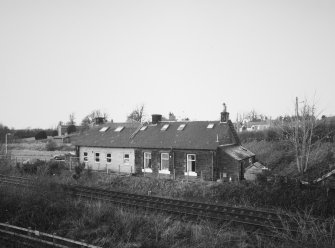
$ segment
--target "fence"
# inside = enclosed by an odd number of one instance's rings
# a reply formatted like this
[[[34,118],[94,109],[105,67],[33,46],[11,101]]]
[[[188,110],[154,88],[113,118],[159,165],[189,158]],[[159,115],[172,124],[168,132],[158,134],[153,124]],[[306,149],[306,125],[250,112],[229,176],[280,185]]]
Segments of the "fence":
[[[30,228],[24,228],[7,224],[8,223],[0,223],[0,244],[4,244],[7,247],[19,247],[15,244],[24,245],[24,247],[60,247],[64,248],[69,247],[76,247],[85,248],[83,247],[92,248],[99,248],[98,246],[94,246],[86,243],[65,238],[58,236],[45,233],[34,230]]]

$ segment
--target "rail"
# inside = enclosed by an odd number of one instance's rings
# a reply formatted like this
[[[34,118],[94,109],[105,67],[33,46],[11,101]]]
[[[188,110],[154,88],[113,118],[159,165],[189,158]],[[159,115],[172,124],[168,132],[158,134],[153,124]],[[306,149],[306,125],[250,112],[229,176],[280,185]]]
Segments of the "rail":
[[[278,214],[272,211],[257,210],[248,208],[228,206],[182,200],[146,195],[142,195],[103,189],[95,187],[79,186],[73,186],[63,185],[64,190],[73,196],[89,200],[98,200],[129,207],[140,208],[158,212],[163,212],[181,217],[186,220],[195,220],[206,219],[218,222],[220,223],[227,222],[234,225],[242,225],[252,229],[281,230],[287,230],[287,225],[285,228],[282,223],[286,224],[290,222],[290,218],[288,215]],[[11,177],[0,175],[0,183],[9,184],[24,187],[28,186],[33,187],[32,181],[26,178],[18,177]],[[295,228],[293,224],[290,224],[290,228]]]
[[[22,245],[25,247],[45,247],[74,248],[85,248],[83,247],[92,248],[101,248],[98,246],[91,245],[86,243],[65,238],[31,229],[32,228],[24,228],[12,225],[5,223],[0,223],[0,244],[4,244],[7,245],[15,243],[16,244]]]

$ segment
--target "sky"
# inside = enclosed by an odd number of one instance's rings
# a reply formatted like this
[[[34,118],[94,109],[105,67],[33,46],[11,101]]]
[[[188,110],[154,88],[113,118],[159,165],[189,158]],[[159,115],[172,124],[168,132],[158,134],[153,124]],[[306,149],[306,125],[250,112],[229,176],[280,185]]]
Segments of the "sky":
[[[192,120],[218,120],[225,101],[232,120],[238,115],[254,110],[258,113],[276,118],[281,115],[293,114],[295,98],[315,102],[318,112],[327,116],[335,115],[335,0],[271,0],[257,1],[205,0],[201,1],[167,0],[140,1],[115,0],[0,0],[0,123],[12,128],[54,128],[59,121],[68,122],[70,113],[74,113],[78,125],[87,114],[97,109],[107,113],[115,122],[123,122],[133,109],[143,103],[148,119],[152,113],[167,116],[170,111],[180,118],[188,117]]]

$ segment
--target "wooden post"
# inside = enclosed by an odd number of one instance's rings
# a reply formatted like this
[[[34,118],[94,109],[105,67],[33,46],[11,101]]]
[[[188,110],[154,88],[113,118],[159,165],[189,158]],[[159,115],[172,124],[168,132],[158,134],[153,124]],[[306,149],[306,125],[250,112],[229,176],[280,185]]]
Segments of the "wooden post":
[[[119,165],[119,176],[120,174],[120,163]]]
[[[176,180],[176,176],[175,169],[173,169],[173,174],[174,180]]]
[[[70,156],[70,171],[72,171],[72,158]]]

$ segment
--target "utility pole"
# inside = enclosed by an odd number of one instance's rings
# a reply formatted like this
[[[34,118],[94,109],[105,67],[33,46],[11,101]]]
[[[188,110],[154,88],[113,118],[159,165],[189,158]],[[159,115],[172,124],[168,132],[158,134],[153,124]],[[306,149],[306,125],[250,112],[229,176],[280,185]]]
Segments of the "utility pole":
[[[296,116],[295,135],[295,145],[296,149],[297,163],[298,170],[300,173],[302,164],[301,166],[300,154],[298,146],[299,146],[299,115],[298,98],[297,96],[296,98],[295,111]]]

